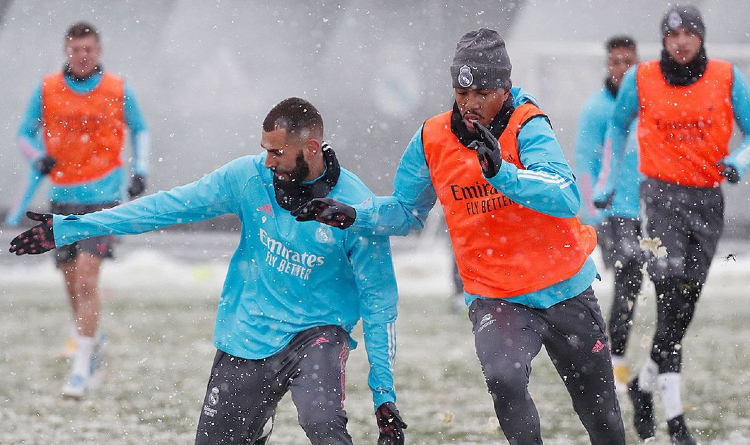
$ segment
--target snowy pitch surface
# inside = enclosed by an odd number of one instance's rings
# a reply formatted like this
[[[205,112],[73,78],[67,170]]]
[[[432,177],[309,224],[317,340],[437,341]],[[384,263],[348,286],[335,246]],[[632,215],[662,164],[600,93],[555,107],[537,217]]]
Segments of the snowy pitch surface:
[[[64,400],[58,395],[69,365],[57,356],[68,332],[69,313],[60,278],[49,256],[20,259],[6,254],[8,231],[3,231],[0,264],[0,444],[191,444],[214,351],[210,340],[216,304],[231,243],[227,237],[201,234],[168,238],[172,248],[164,247],[164,234],[124,239],[117,262],[108,262],[103,273],[103,325],[109,337],[104,384],[82,402]],[[408,425],[407,444],[469,444],[506,443],[498,428],[475,354],[468,318],[450,311],[449,255],[440,239],[433,243],[398,239],[394,241],[396,267],[402,296],[398,326],[399,346],[396,373],[398,405]],[[686,357],[684,380],[687,415],[702,444],[750,444],[750,299],[750,248],[726,242],[721,245],[695,319],[684,345]],[[544,352],[535,360],[530,389],[540,411],[545,444],[588,444],[562,384]],[[377,438],[370,393],[366,385],[366,359],[362,345],[351,354],[347,370],[347,408],[350,430],[357,444],[375,443]],[[635,366],[640,365],[653,327],[654,290],[647,288],[640,302],[628,359]],[[288,396],[280,404],[272,444],[309,444],[296,422],[296,411]],[[609,307],[611,274],[604,273],[604,281],[595,285],[604,310]],[[629,443],[639,443],[630,425],[631,409],[626,397],[620,397]],[[658,433],[653,445],[668,444],[661,405],[657,399]]]

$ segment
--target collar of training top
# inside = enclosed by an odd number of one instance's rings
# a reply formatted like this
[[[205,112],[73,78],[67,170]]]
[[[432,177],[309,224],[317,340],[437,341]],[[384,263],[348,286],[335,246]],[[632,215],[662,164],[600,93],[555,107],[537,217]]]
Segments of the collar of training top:
[[[466,126],[456,103],[454,102],[451,118],[451,130],[453,134],[457,136],[461,144],[467,147],[471,142],[479,140],[479,134],[470,132]],[[501,108],[488,127],[491,133],[498,139],[507,126],[510,118],[515,108],[513,104],[512,96],[508,94],[508,97]]]
[[[618,93],[619,87],[617,84],[616,86],[614,82],[610,77],[606,77],[604,85],[608,92],[612,97],[612,98],[616,98]]]
[[[312,199],[325,197],[337,184],[340,174],[340,165],[332,148],[326,141],[321,146],[326,169],[323,175],[311,183],[305,184],[277,180],[275,174],[273,181],[276,200],[279,205],[286,210],[291,211],[300,207]]]
[[[693,60],[686,65],[680,65],[670,57],[668,51],[663,48],[660,61],[660,66],[665,79],[671,86],[685,86],[690,85],[698,81],[704,74],[707,68],[708,60],[704,45],[700,50]]]
[[[79,82],[83,82],[89,79],[93,76],[97,74],[103,74],[103,67],[98,63],[91,72],[86,76],[81,77],[74,74],[69,64],[65,63],[62,70],[65,75],[74,81]]]

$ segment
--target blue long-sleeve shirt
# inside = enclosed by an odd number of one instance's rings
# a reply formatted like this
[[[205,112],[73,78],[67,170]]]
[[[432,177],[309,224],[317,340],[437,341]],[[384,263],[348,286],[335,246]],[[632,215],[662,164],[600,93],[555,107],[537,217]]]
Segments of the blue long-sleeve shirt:
[[[602,88],[587,100],[579,116],[577,135],[575,145],[575,166],[577,182],[582,198],[581,210],[579,214],[585,224],[597,224],[609,216],[628,218],[639,218],[639,187],[642,177],[638,170],[638,153],[637,138],[635,133],[636,119],[632,124],[620,175],[617,184],[613,202],[608,209],[600,210],[594,206],[594,189],[600,173],[607,174],[601,170],[609,168],[610,150],[605,144],[607,134],[615,105],[615,98],[607,88]]]
[[[388,238],[351,230],[343,231],[315,222],[298,223],[289,211],[282,209],[276,202],[271,171],[264,167],[266,153],[237,159],[193,183],[147,196],[115,208],[79,216],[54,215],[53,222],[56,246],[61,246],[88,237],[108,234],[125,235],[141,233],[176,224],[193,222],[229,213],[237,215],[242,223],[240,242],[230,261],[219,304],[215,323],[214,344],[218,349],[242,358],[261,359],[277,353],[289,343],[295,334],[316,326],[338,325],[350,333],[361,318],[370,367],[369,380],[375,406],[395,399],[392,370],[395,353],[395,325],[398,295]],[[357,177],[342,168],[339,180],[328,196],[347,203],[362,202],[373,195]]]
[[[595,200],[604,201],[609,194],[616,190],[617,183],[622,167],[622,159],[631,124],[639,112],[639,101],[637,85],[637,66],[629,69],[622,81],[617,97],[608,138],[612,153],[608,176],[600,177],[595,193]],[[742,178],[750,167],[750,113],[750,87],[746,79],[739,69],[733,66],[733,81],[731,89],[731,102],[735,120],[742,134],[742,139],[738,147],[721,161],[726,164],[736,168]]]
[[[51,186],[49,192],[51,200],[55,202],[79,204],[94,204],[116,202],[122,200],[122,194],[126,180],[126,171],[122,168],[117,168],[103,177],[81,184],[69,186]],[[150,147],[150,135],[132,89],[126,82],[123,101],[125,122],[129,129],[133,159],[131,165],[133,173],[146,177],[148,173],[148,162]],[[21,152],[28,161],[33,162],[45,155],[44,143],[40,133],[42,125],[42,86],[41,82],[34,88],[17,133],[17,144]],[[74,80],[66,74],[64,78],[67,86],[76,93],[83,94],[93,91],[101,81],[102,73],[96,72],[82,82]]]
[[[508,162],[503,162],[497,175],[487,180],[490,184],[514,202],[555,217],[568,218],[576,216],[580,206],[580,199],[573,175],[548,121],[542,116],[531,119],[522,127],[517,137],[520,161],[527,169],[520,169]],[[409,143],[397,169],[392,196],[378,197],[354,206],[357,216],[353,227],[369,230],[388,235],[405,235],[412,231],[422,229],[428,214],[437,201],[437,196],[425,157],[421,127]],[[511,298],[506,300],[537,308],[546,308],[580,293],[590,286],[597,274],[593,260],[589,257],[582,268],[574,276],[541,290]],[[515,106],[536,100],[520,88],[512,88],[511,92]],[[467,304],[481,296],[466,294]]]

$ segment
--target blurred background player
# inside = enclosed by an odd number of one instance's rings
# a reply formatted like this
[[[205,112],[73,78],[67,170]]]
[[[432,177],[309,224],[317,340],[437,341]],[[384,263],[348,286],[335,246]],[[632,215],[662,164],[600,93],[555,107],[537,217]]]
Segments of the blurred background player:
[[[583,222],[597,227],[597,239],[605,266],[614,272],[614,290],[608,325],[612,354],[614,374],[618,384],[626,385],[629,380],[629,372],[624,359],[633,313],[643,278],[642,267],[645,258],[639,243],[641,233],[640,228],[638,194],[641,176],[638,170],[637,140],[633,130],[628,141],[614,198],[607,209],[597,209],[593,197],[594,186],[603,167],[608,168],[611,153],[605,145],[606,135],[614,109],[616,96],[625,72],[638,61],[635,39],[629,36],[621,35],[610,38],[605,45],[607,54],[606,65],[607,74],[603,87],[588,99],[580,113],[575,148],[575,161],[577,180],[582,202],[579,215]]]
[[[451,285],[452,293],[450,293],[450,304],[449,309],[453,312],[461,314],[466,312],[467,307],[465,300],[465,295],[463,289],[463,284],[456,260],[451,246],[451,254],[450,258],[451,270]],[[446,231],[448,234],[448,229],[444,219],[441,223],[441,229]],[[448,241],[450,244],[450,237]]]
[[[99,33],[90,23],[78,22],[66,31],[63,50],[66,62],[61,70],[45,76],[33,92],[19,129],[17,143],[20,150],[38,172],[49,177],[51,184],[49,193],[52,213],[82,214],[117,205],[122,201],[127,178],[131,178],[126,192],[131,199],[144,192],[149,148],[149,134],[132,90],[121,77],[105,71],[99,61],[102,51]],[[55,259],[57,267],[62,271],[73,314],[75,327],[73,338],[66,347],[73,358],[70,375],[62,391],[64,396],[79,398],[95,383],[101,368],[103,334],[98,333],[100,306],[98,283],[102,259],[112,257],[114,238],[109,235],[85,240],[57,250]],[[125,143],[126,129],[130,130],[132,149],[132,174],[123,166],[122,151]]]
[[[724,226],[724,200],[720,185],[725,179],[736,184],[750,165],[750,87],[739,69],[724,61],[708,58],[705,47],[706,28],[699,10],[692,5],[669,7],[660,24],[664,44],[660,59],[642,63],[625,75],[618,94],[611,129],[612,164],[604,186],[596,192],[595,200],[603,207],[617,193],[628,132],[632,121],[638,116],[639,169],[645,176],[640,188],[645,237],[659,238],[667,255],[654,255],[649,262],[649,275],[655,286],[657,297],[657,323],[650,355],[637,377],[630,382],[628,392],[634,407],[634,425],[641,439],[653,437],[656,430],[653,409],[653,393],[658,384],[664,406],[668,429],[673,445],[691,445],[697,442],[686,425],[681,392],[681,378],[684,336],[693,316]],[[735,120],[743,134],[740,146],[730,153],[729,144]]]
[[[451,271],[451,275],[454,293],[451,299],[451,307],[453,311],[461,313],[466,310],[465,297],[463,290],[463,285],[458,267],[454,257],[452,257]]]

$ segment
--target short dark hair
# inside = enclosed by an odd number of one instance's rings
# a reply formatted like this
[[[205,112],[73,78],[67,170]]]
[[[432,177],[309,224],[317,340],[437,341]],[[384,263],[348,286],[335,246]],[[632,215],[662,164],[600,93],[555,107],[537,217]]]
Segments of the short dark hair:
[[[89,23],[84,21],[80,21],[70,26],[66,33],[65,38],[66,43],[74,38],[78,38],[85,37],[91,35],[95,37],[97,42],[99,42],[99,32],[94,26]]]
[[[309,102],[301,98],[293,97],[284,100],[273,107],[263,121],[263,131],[270,132],[282,128],[286,130],[287,136],[302,137],[302,132],[306,130],[314,132],[316,137],[322,138],[323,134],[323,120],[317,109]]]
[[[624,48],[629,49],[633,51],[637,51],[635,39],[633,37],[626,35],[619,35],[610,38],[605,45],[606,50],[608,53],[617,48]]]

